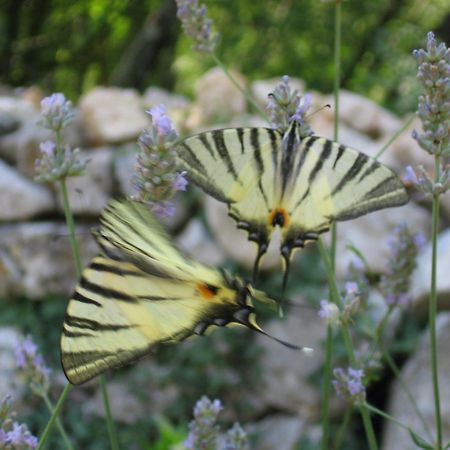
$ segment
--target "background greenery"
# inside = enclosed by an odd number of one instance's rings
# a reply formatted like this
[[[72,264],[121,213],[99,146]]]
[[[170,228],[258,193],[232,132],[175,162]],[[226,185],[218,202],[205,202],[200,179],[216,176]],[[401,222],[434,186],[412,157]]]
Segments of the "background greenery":
[[[0,11],[0,78],[3,83],[14,86],[41,85],[46,92],[62,91],[73,100],[86,90],[98,84],[131,86],[142,90],[152,84],[190,94],[196,79],[214,63],[211,58],[190,52],[190,42],[181,32],[174,0],[2,0]],[[209,13],[222,37],[218,50],[219,57],[229,66],[241,71],[250,79],[273,77],[287,74],[307,80],[308,88],[330,93],[333,81],[333,2],[312,0],[269,0],[261,3],[250,0],[211,0],[206,2]],[[411,110],[414,106],[416,90],[414,62],[409,56],[412,49],[420,46],[427,31],[432,30],[444,41],[450,41],[450,3],[446,0],[395,0],[359,1],[345,1],[343,9],[342,86],[368,96],[399,113]]]

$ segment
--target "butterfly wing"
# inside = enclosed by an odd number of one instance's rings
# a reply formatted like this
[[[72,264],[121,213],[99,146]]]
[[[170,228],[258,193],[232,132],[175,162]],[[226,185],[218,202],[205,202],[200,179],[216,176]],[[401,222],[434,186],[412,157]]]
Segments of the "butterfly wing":
[[[408,196],[402,182],[392,170],[362,152],[326,139],[313,136],[302,139],[292,171],[295,175],[288,184],[282,201],[290,218],[290,226],[284,230],[284,245],[293,245],[296,240],[299,244],[329,229],[332,222],[352,219],[373,211],[384,208],[403,205],[408,201]]]
[[[61,338],[61,358],[64,371],[69,381],[74,384],[80,384],[109,369],[122,366],[146,354],[158,343],[177,342],[193,334],[202,334],[210,326],[225,326],[233,321],[262,332],[256,322],[248,290],[238,278],[231,279],[223,273],[186,259],[177,252],[145,206],[131,202],[113,202],[101,216],[101,228],[97,237],[105,254],[94,258],[85,270],[68,305]]]
[[[304,246],[307,241],[317,239],[318,235],[328,230],[332,222],[351,219],[378,209],[402,205],[408,201],[406,190],[396,174],[373,158],[351,148],[317,136],[301,137],[298,124],[294,121],[284,135],[276,131],[264,128],[242,128],[219,130],[203,133],[186,139],[179,144],[177,151],[180,166],[187,171],[191,180],[215,198],[228,204],[230,216],[236,220],[238,228],[245,229],[249,234],[249,239],[256,242],[259,248],[255,262],[254,279],[261,256],[265,253],[273,229],[278,226],[282,229],[283,241],[280,250],[286,264],[285,280],[293,248]]]
[[[236,128],[210,131],[190,137],[182,141],[177,148],[177,160],[180,167],[188,172],[189,179],[199,186],[207,193],[228,205],[230,215],[236,222],[238,227],[247,231],[250,239],[258,245],[258,253],[255,265],[256,270],[259,259],[266,251],[273,228],[267,219],[278,200],[280,191],[279,168],[281,161],[282,135],[277,131],[266,128]]]

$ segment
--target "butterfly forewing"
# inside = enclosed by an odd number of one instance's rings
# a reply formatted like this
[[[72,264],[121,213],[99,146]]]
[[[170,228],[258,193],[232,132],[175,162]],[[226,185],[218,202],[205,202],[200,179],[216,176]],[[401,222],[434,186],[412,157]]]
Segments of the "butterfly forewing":
[[[288,211],[292,219],[293,226],[298,228],[299,232],[315,232],[330,226],[331,222],[354,218],[378,209],[401,205],[407,202],[408,197],[401,181],[395,173],[374,159],[356,150],[322,138],[308,137],[303,139],[299,151],[300,156],[306,153],[301,169],[296,169],[298,175],[287,191]]]
[[[276,184],[277,168],[280,163],[280,152],[281,134],[273,130],[264,128],[237,128],[231,129],[217,130],[190,137],[183,141],[177,148],[178,162],[181,167],[188,171],[189,178],[218,200],[226,202],[234,213],[247,222],[265,222],[269,210],[276,200],[276,193],[274,188]]]
[[[177,342],[193,334],[202,334],[209,326],[216,325],[224,326],[231,322],[237,322],[259,331],[251,305],[247,300],[245,287],[240,280],[227,278],[219,271],[188,260],[178,253],[146,207],[132,202],[112,202],[101,216],[101,227],[97,236],[104,254],[95,258],[85,270],[68,306],[61,338],[61,356],[63,368],[69,381],[74,384],[80,384],[111,368],[122,366],[146,354],[158,343]]]

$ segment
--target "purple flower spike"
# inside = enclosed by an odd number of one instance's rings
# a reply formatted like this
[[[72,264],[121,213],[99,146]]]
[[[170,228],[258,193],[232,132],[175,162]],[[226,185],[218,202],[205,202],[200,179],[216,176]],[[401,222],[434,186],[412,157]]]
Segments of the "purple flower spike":
[[[343,368],[335,368],[333,371],[334,378],[333,385],[338,395],[348,401],[357,405],[364,403],[366,394],[363,382],[364,373],[364,369],[356,369],[349,367],[346,372]]]
[[[132,196],[133,200],[139,201],[147,204],[157,216],[162,217],[172,216],[175,212],[175,207],[170,200],[176,191],[185,191],[188,183],[185,177],[185,172],[177,173],[174,156],[174,145],[178,138],[178,135],[164,105],[160,104],[153,107],[147,111],[151,118],[151,126],[143,131],[138,140],[141,151],[138,155],[132,183],[137,192]]]
[[[61,93],[56,93],[44,98],[41,102],[42,125],[51,130],[57,132],[68,125],[73,121],[75,116],[71,101],[66,100],[65,96]]]
[[[177,8],[177,15],[181,22],[184,31],[193,41],[192,49],[199,52],[212,53],[214,50],[219,38],[218,34],[212,31],[213,21],[207,18],[207,9],[205,5],[199,5],[197,0],[176,0]]]

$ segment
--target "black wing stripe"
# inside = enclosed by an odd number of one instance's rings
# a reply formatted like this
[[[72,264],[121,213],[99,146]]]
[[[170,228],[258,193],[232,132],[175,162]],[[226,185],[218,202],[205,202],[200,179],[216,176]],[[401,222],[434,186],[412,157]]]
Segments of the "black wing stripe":
[[[374,187],[364,195],[363,200],[373,200],[377,198],[382,197],[387,194],[394,195],[397,190],[399,190],[399,181],[397,177],[393,175],[381,181]]]
[[[216,157],[215,157],[213,148],[209,142],[207,138],[208,133],[202,133],[204,134],[200,134],[198,137],[200,141],[213,159],[216,160]]]
[[[156,302],[161,301],[175,301],[182,300],[182,298],[178,297],[157,296],[146,296],[142,295],[144,296],[137,296],[137,297],[139,300]]]
[[[66,329],[64,325],[63,327],[62,334],[67,337],[69,338],[88,337],[93,337],[93,334],[88,332],[73,332]]]
[[[278,140],[279,134],[275,131],[271,129],[267,130],[270,139],[272,158],[272,160],[274,168],[274,173],[276,173],[278,168],[278,151],[279,153]]]
[[[300,157],[298,161],[297,166],[295,170],[294,179],[297,180],[299,176],[305,160],[308,153],[315,141],[319,139],[319,137],[315,136],[310,137],[306,138],[302,141],[302,145],[300,147],[300,153],[301,151]]]
[[[67,314],[65,318],[65,324],[72,327],[80,329],[85,329],[95,331],[116,331],[126,329],[134,328],[134,325],[126,325],[106,324],[90,319],[73,316]]]
[[[368,156],[362,153],[358,153],[357,157],[350,168],[341,180],[334,189],[330,195],[334,195],[342,190],[352,179],[356,177],[363,167],[368,160]]]
[[[233,178],[237,181],[238,175],[234,166],[232,159],[231,159],[227,148],[225,143],[224,136],[224,130],[217,130],[212,132],[212,137],[217,151],[220,157],[225,163],[228,172],[232,174]]]
[[[190,147],[187,143],[184,142],[179,145],[184,149],[184,152],[179,152],[178,154],[181,159],[189,166],[189,171],[193,168],[206,174],[206,170],[203,164],[196,155],[195,153]]]
[[[264,167],[264,162],[262,158],[260,144],[259,140],[260,134],[259,136],[260,131],[257,127],[250,130],[250,142],[252,146],[253,150],[253,154],[258,175],[259,180],[258,181],[258,187],[265,202],[267,209],[269,206],[268,197],[263,187],[262,182],[262,177],[264,173],[265,168]]]
[[[264,165],[261,154],[261,150],[259,140],[259,130],[256,128],[252,128],[250,134],[250,141],[253,148],[253,153],[254,159],[256,163],[257,170],[260,177],[260,179],[264,172]]]
[[[293,163],[295,156],[296,151],[297,135],[297,127],[294,122],[289,129],[287,139],[286,141],[283,140],[283,154],[281,171],[282,173],[282,189],[281,193],[284,194],[287,185],[292,173]]]
[[[236,131],[238,138],[239,141],[241,146],[241,153],[243,154],[245,153],[244,140],[244,132],[243,128],[237,128]]]
[[[314,181],[315,178],[322,168],[324,164],[331,154],[333,142],[332,141],[326,140],[320,155],[314,167],[311,171],[308,180],[310,184]]]
[[[125,293],[109,288],[104,287],[96,284],[89,281],[85,278],[82,278],[80,282],[80,287],[88,291],[103,297],[109,298],[120,301],[130,302],[134,303],[138,301],[136,298]]]
[[[340,144],[338,148],[338,150],[336,158],[333,164],[333,168],[334,170],[339,160],[345,152],[346,148],[344,145]]]
[[[102,307],[102,304],[94,300],[84,296],[79,292],[77,291],[76,290],[72,297],[72,299],[73,299],[81,303],[89,304],[93,305],[97,307]]]
[[[126,270],[119,266],[115,266],[94,261],[90,264],[89,268],[101,272],[106,272],[114,274],[121,276],[125,276],[146,277],[141,271],[135,270]]]
[[[380,163],[379,163],[375,160],[373,160],[372,164],[364,171],[358,179],[358,183],[362,181],[364,179],[369,175],[376,171],[379,167],[380,169]]]

